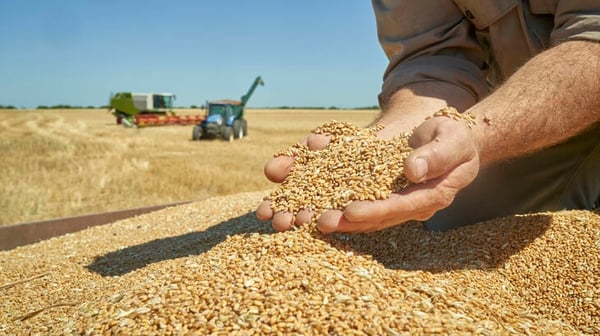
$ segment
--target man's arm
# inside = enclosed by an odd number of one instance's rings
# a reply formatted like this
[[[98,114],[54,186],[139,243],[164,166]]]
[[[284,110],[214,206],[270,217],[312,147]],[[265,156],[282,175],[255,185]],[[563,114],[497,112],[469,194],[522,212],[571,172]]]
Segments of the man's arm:
[[[600,43],[588,41],[572,41],[563,43],[540,54],[529,61],[521,68],[501,87],[497,91],[469,110],[477,116],[478,125],[474,129],[482,165],[486,165],[538,150],[563,141],[579,133],[600,120]]]
[[[383,138],[391,138],[399,134],[412,131],[435,112],[447,106],[455,106],[463,111],[472,105],[475,101],[472,95],[460,87],[445,82],[431,81],[410,84],[394,93],[386,105],[381,114],[372,124],[381,124],[386,127],[377,134]],[[289,230],[294,224],[300,225],[309,221],[311,217],[311,212],[303,211],[297,214],[273,212],[268,201],[264,201],[257,209],[256,213],[258,218],[262,220],[272,219],[272,225],[276,230],[281,231]],[[266,163],[264,170],[266,177],[273,182],[281,183],[288,175],[293,163],[293,159],[285,156],[279,156],[273,158]],[[310,134],[302,142],[312,150],[318,150],[323,148],[329,143],[329,138],[319,134]],[[473,166],[478,166],[475,161],[463,166],[453,175],[464,177],[459,173],[466,168],[475,173],[465,174],[472,177],[465,181],[450,182],[453,188],[460,188],[472,181],[477,171]],[[335,223],[341,216],[341,211],[329,211],[323,220],[324,226],[332,226],[331,230],[321,227],[324,232],[335,231]],[[458,132],[468,132],[466,126],[446,118],[434,118],[452,127],[458,125]],[[377,219],[372,223],[380,225],[381,211],[375,212],[365,209],[370,212],[367,217]],[[417,162],[411,181],[421,181],[421,177],[413,176],[421,171]],[[382,211],[392,210],[384,201],[379,201],[374,204],[379,204]],[[425,219],[432,215],[427,212],[405,220],[416,219]],[[417,202],[412,206],[416,211],[419,205],[418,197],[413,197],[407,201]],[[432,139],[419,139],[412,146],[416,147]],[[474,144],[470,143],[468,148],[472,149],[469,155],[476,151]],[[392,216],[390,220],[395,222],[389,224],[398,224],[396,216]],[[426,199],[431,199],[427,192],[420,194]],[[443,143],[444,146],[454,146],[452,141]],[[452,137],[464,141],[456,132]],[[368,230],[368,224],[361,224],[363,230]],[[362,202],[354,202],[354,206],[358,205],[360,211]],[[415,211],[406,211],[411,216],[415,216]],[[335,218],[330,220],[326,219],[333,214]],[[460,144],[456,144],[463,149],[467,148]],[[454,181],[450,177],[447,181]]]
[[[468,132],[463,124],[443,117],[429,119],[416,129],[413,139],[417,146],[405,163],[405,172],[411,181],[420,182],[382,201],[351,203],[344,212],[333,210],[323,214],[317,223],[322,232],[357,232],[378,230],[410,220],[426,220],[439,210],[451,204],[455,195],[475,178],[480,165],[486,165],[547,147],[565,140],[600,121],[600,43],[577,41],[571,41],[557,46],[538,55],[520,69],[498,90],[469,110],[477,116],[477,126]],[[381,118],[393,125],[401,113],[392,105],[389,111]],[[446,101],[450,102],[452,98],[447,97]]]

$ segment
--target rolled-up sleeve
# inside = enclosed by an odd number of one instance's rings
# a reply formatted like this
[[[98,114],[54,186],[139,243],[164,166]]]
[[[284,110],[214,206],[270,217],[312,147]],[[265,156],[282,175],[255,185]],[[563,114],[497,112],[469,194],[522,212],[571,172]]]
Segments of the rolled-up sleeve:
[[[551,44],[555,45],[565,41],[574,40],[588,40],[600,42],[600,0],[561,0],[557,5],[554,21],[555,25],[551,35]]]
[[[401,88],[413,83],[432,81],[440,81],[450,83],[462,88],[479,100],[485,96],[488,91],[485,76],[484,54],[475,37],[472,27],[452,1],[442,0],[372,0],[376,20],[379,41],[390,62],[384,74],[380,102],[383,106],[392,94]]]

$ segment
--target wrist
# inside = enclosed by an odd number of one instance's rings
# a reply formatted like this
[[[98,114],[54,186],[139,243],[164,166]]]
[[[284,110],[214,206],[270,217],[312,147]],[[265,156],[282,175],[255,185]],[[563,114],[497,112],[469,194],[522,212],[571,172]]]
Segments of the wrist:
[[[484,114],[474,114],[475,120],[475,125],[472,127],[471,131],[474,143],[479,155],[480,164],[482,167],[489,165],[493,163],[493,155],[491,155],[490,149],[500,145],[497,141],[496,144],[490,144],[490,141],[493,137],[491,133],[494,125],[494,120],[488,117]]]
[[[424,122],[426,118],[430,116],[434,113],[448,106],[452,106],[456,107],[458,111],[464,111],[475,103],[472,97],[463,90],[456,86],[448,83],[442,82],[433,81],[429,82],[424,82],[414,83],[402,88],[394,93],[385,103],[382,107],[382,113],[372,124],[382,124],[385,128],[377,134],[383,138],[389,138],[404,133],[409,133]]]

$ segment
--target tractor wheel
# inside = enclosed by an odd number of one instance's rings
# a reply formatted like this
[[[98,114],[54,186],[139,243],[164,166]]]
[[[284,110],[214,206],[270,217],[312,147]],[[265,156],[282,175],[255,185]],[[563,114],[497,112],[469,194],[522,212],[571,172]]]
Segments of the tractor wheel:
[[[246,136],[248,135],[247,121],[244,119],[241,120],[242,124],[243,135]]]
[[[237,139],[242,139],[244,135],[243,132],[242,125],[240,120],[235,120],[233,123],[233,129],[234,137]]]
[[[195,140],[200,140],[202,137],[202,127],[198,125],[195,125],[193,128],[192,136],[192,140],[197,141]]]
[[[229,126],[226,126],[223,130],[223,139],[229,141],[229,142],[233,142],[234,138],[233,128]]]

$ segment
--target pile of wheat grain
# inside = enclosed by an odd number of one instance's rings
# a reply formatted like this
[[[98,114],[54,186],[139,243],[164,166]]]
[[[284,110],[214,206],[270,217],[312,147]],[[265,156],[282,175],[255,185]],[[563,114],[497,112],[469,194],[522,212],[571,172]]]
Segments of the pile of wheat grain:
[[[344,209],[351,201],[380,200],[388,198],[391,193],[401,190],[410,184],[404,173],[404,162],[412,150],[409,144],[410,133],[401,134],[390,139],[377,138],[377,132],[383,129],[382,125],[366,128],[358,127],[350,123],[333,120],[314,129],[312,133],[330,136],[330,142],[325,148],[315,151],[310,150],[305,144],[298,143],[274,155],[293,157],[294,163],[286,179],[265,199],[270,201],[271,208],[276,212],[288,212],[296,215],[300,210],[308,210],[312,212],[312,220],[315,221],[325,210]],[[467,113],[459,113],[454,107],[446,107],[434,113],[431,117],[445,117],[465,123],[471,128],[475,123],[474,117]]]
[[[391,193],[406,187],[409,183],[404,174],[404,161],[412,150],[408,144],[409,135],[405,134],[389,139],[377,138],[376,133],[383,128],[379,125],[369,128],[361,128],[346,122],[339,122],[334,120],[318,127],[311,132],[330,136],[330,141],[326,148],[313,152],[305,145],[298,143],[283,151],[279,152],[276,156],[286,155],[294,158],[294,164],[287,178],[267,197],[274,212],[285,211],[295,214],[304,209],[311,211],[315,220],[325,211],[332,209],[342,209],[352,201],[361,200],[378,200],[388,198]]]
[[[600,334],[600,213],[588,211],[544,213],[502,218],[444,233],[426,231],[420,223],[412,222],[374,233],[321,235],[312,224],[288,232],[274,233],[269,223],[257,221],[253,211],[267,192],[232,195],[175,207],[0,253],[0,334],[21,335],[39,334],[208,335],[357,335],[460,334],[494,335],[517,334],[559,335]],[[315,131],[332,135],[331,147],[318,153],[296,145],[283,153],[296,155],[296,165],[288,182],[268,194],[274,206],[293,213],[305,207],[317,212],[342,206],[354,199],[377,199],[406,184],[401,178],[403,157],[409,150],[405,137],[386,142],[377,140],[373,130],[332,122]]]
[[[599,334],[599,280],[600,214],[587,211],[556,212],[503,218],[445,233],[431,233],[415,222],[372,234],[322,236],[305,228],[282,233],[273,233],[269,223],[256,221],[253,210],[266,193],[250,193],[216,198],[160,211],[0,253],[0,334],[15,335],[46,334],[185,334],[248,335],[255,334],[307,335],[504,334]]]

